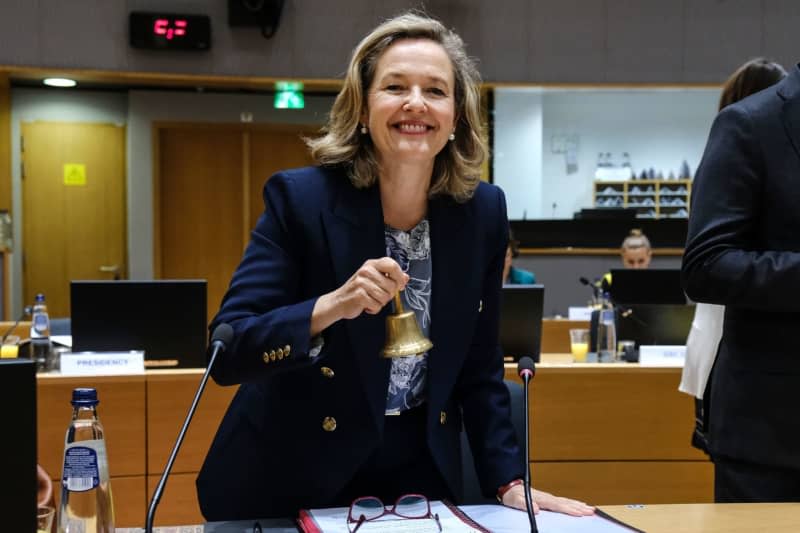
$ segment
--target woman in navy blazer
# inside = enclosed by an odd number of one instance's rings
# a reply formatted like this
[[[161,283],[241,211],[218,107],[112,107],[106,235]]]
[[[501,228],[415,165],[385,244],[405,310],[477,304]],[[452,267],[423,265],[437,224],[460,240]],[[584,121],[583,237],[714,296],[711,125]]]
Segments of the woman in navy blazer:
[[[480,181],[480,166],[487,152],[479,115],[478,74],[459,37],[433,19],[407,14],[382,24],[356,46],[342,90],[334,103],[324,136],[308,142],[320,166],[281,172],[270,178],[264,188],[265,208],[211,328],[223,322],[234,327],[234,339],[212,372],[218,384],[241,384],[220,426],[197,481],[201,510],[209,521],[295,515],[300,508],[348,505],[357,496],[377,495],[390,505],[400,495],[416,491],[432,498],[459,498],[461,491],[460,429],[464,420],[484,492],[524,509],[523,468],[526,459],[515,439],[498,338],[499,299],[508,228],[504,196],[498,188]],[[434,346],[421,356],[390,359],[381,358],[387,304],[398,290]],[[579,515],[593,512],[585,504],[534,490],[538,506]]]

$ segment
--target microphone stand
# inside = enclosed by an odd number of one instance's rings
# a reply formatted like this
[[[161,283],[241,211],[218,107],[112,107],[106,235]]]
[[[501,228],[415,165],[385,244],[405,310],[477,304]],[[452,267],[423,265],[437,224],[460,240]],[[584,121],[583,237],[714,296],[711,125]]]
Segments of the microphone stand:
[[[225,351],[233,335],[233,329],[227,324],[220,324],[214,331],[212,337],[212,350],[208,365],[200,382],[199,386],[187,415],[158,484],[151,499],[146,519],[145,532],[152,533],[154,517],[170,472],[177,455],[206,385],[217,354]]]
[[[530,419],[529,412],[530,408],[529,399],[529,385],[530,379],[534,376],[535,368],[533,360],[529,357],[525,357],[520,360],[519,367],[519,374],[523,381],[524,387],[525,420],[524,423],[525,459],[524,478],[526,509],[531,527],[530,533],[538,533],[538,528],[533,510],[531,478],[530,473],[530,467],[528,458],[530,453]]]

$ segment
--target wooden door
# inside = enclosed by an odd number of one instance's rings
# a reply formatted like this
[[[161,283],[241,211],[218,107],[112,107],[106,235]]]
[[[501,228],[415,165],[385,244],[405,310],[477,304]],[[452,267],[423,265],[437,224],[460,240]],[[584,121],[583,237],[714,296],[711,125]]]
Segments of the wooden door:
[[[165,279],[206,279],[208,283],[207,316],[213,316],[242,253],[242,205],[243,191],[242,170],[244,166],[243,140],[240,132],[232,129],[199,127],[172,127],[159,130],[158,151],[159,166],[156,188],[156,276]]]
[[[264,210],[262,192],[264,184],[270,176],[281,170],[312,165],[313,160],[302,138],[303,135],[311,135],[315,133],[309,128],[293,128],[286,126],[278,130],[268,129],[257,129],[249,132],[249,179],[250,185],[248,231],[253,228]]]
[[[299,133],[313,128],[228,126],[222,125],[157,125],[156,218],[155,275],[161,278],[198,278],[208,280],[208,299],[207,314],[209,321],[216,313],[257,218],[263,211],[261,188],[268,177],[277,170],[309,164],[311,160]]]
[[[32,122],[22,124],[23,202],[23,295],[25,304],[33,303],[36,292],[45,293],[51,318],[70,316],[69,281],[79,279],[110,279],[126,277],[125,196],[125,127],[109,124]]]

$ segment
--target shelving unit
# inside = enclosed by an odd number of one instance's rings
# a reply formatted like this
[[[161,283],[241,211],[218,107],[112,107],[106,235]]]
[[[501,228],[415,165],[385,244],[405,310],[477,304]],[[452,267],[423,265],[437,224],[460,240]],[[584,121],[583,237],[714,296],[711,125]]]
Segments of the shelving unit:
[[[593,203],[595,207],[628,207],[637,209],[637,218],[688,218],[691,195],[692,180],[626,180],[622,181],[594,181]]]

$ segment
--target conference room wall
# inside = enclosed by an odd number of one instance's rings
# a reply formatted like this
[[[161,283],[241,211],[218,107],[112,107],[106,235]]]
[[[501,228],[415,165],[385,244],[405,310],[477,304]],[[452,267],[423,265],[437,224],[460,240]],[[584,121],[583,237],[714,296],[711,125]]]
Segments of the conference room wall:
[[[11,144],[12,217],[14,252],[24,250],[23,235],[24,214],[22,210],[21,155],[21,123],[39,121],[90,123],[110,123],[124,126],[127,122],[127,98],[124,92],[85,92],[42,89],[12,88],[11,93]],[[9,271],[11,294],[11,310],[8,318],[18,317],[23,307],[22,298],[22,253],[12,253]]]
[[[785,64],[797,62],[796,30],[800,25],[800,6],[796,0],[747,1],[687,0],[665,2],[661,0],[504,0],[501,5],[483,0],[430,0],[424,3],[427,10],[458,31],[468,44],[470,53],[481,59],[481,70],[486,80],[506,82],[602,83],[613,82],[676,83],[720,82],[747,57],[768,55]],[[213,46],[209,52],[181,53],[130,49],[128,42],[127,20],[129,11],[167,9],[162,3],[146,0],[75,2],[40,0],[36,2],[14,1],[0,3],[0,64],[110,70],[304,78],[339,78],[352,44],[379,21],[402,10],[421,6],[419,0],[341,0],[336,2],[308,0],[286,2],[280,26],[272,40],[263,40],[257,28],[231,28],[227,25],[226,2],[215,0],[170,2],[168,11],[207,14],[212,18]]]
[[[243,112],[252,114],[252,123],[321,124],[333,101],[333,96],[321,95],[306,95],[306,107],[302,110],[275,110],[272,105],[272,94],[223,94],[150,91],[112,92],[14,88],[12,92],[12,134],[11,138],[13,221],[15,250],[23,250],[22,229],[23,222],[20,169],[20,123],[37,120],[72,122],[103,122],[127,125],[127,161],[126,177],[127,219],[127,242],[128,270],[130,279],[153,279],[153,122],[238,123]],[[10,267],[11,285],[11,316],[17,316],[22,308],[22,253],[13,253]],[[258,176],[253,179],[266,180],[267,176]]]

